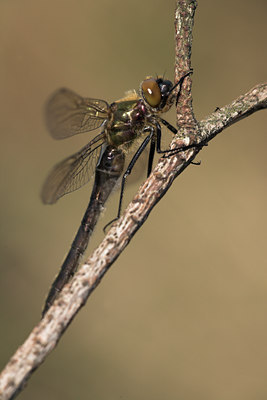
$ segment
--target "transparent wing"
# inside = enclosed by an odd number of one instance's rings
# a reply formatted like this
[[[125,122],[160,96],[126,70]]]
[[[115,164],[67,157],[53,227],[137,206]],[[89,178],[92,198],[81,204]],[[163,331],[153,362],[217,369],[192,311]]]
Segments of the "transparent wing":
[[[101,147],[105,141],[105,135],[102,133],[96,137],[78,152],[65,159],[54,167],[48,176],[43,186],[41,193],[41,198],[44,204],[54,204],[59,198],[68,193],[77,190],[89,181],[94,172],[99,156],[101,149]]]
[[[103,100],[86,98],[80,96],[68,89],[63,88],[55,92],[49,100],[46,106],[45,113],[46,122],[48,129],[53,137],[57,139],[62,139],[73,135],[90,131],[96,129],[101,126],[108,116],[108,109],[109,107],[108,103]]]

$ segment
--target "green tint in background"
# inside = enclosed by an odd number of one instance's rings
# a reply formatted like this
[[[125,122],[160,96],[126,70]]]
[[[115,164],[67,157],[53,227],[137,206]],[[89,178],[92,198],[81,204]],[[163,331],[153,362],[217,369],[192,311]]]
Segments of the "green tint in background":
[[[266,115],[263,110],[233,126],[213,140],[199,155],[202,162],[200,167],[191,166],[182,174],[93,294],[56,349],[34,375],[20,398],[26,400],[115,399],[147,399],[226,400],[267,399],[267,335],[266,188]],[[54,206],[42,206],[39,196],[41,186],[50,168],[64,157],[78,150],[90,140],[92,134],[81,135],[64,141],[55,141],[50,138],[43,121],[44,102],[55,89],[65,86],[84,96],[103,98],[110,102],[122,97],[126,90],[139,87],[140,81],[147,75],[163,74],[173,80],[174,54],[173,14],[175,2],[168,0],[125,1],[39,0],[1,0],[0,5],[0,94],[1,170],[0,363],[2,368],[38,321],[46,294],[70,245],[89,199],[90,186],[63,198]],[[266,1],[200,1],[196,13],[192,54],[194,107],[197,118],[201,119],[215,109],[228,103],[266,78]],[[88,253],[94,249],[103,237],[102,227],[116,214],[118,198],[114,194],[90,244]],[[128,203],[138,189],[138,182],[128,186],[124,204]],[[174,111],[166,119],[175,123]]]

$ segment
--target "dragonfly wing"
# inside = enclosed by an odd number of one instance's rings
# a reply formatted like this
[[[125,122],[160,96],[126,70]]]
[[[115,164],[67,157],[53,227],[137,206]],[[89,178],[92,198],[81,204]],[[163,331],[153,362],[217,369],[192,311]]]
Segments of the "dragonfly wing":
[[[105,121],[108,117],[108,111],[109,107],[108,103],[103,100],[98,99],[84,98],[70,90],[64,88],[55,92],[49,100],[46,106],[45,113],[47,127],[53,137],[57,139],[61,139],[72,136],[76,134],[87,132],[99,128]]]
[[[93,174],[101,151],[101,147],[105,141],[105,137],[103,133],[95,138],[78,152],[70,156],[59,163],[54,167],[48,176],[43,186],[41,193],[41,198],[44,204],[53,204],[62,196],[78,189],[88,182]]]

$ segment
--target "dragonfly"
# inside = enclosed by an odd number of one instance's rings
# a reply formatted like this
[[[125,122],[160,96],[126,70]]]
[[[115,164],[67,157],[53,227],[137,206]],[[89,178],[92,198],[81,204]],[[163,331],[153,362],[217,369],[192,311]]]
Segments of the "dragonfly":
[[[135,90],[127,92],[125,97],[110,104],[103,100],[91,98],[84,98],[72,91],[65,88],[57,90],[51,97],[47,103],[45,112],[47,128],[54,139],[63,139],[77,134],[90,132],[100,128],[101,132],[79,151],[63,160],[54,167],[44,183],[41,193],[41,198],[44,204],[52,204],[66,194],[78,189],[88,182],[94,174],[94,183],[89,203],[70,249],[54,282],[48,294],[42,314],[44,316],[66,284],[76,272],[79,262],[87,247],[95,226],[107,200],[111,193],[121,180],[120,198],[116,220],[120,217],[125,183],[136,162],[149,143],[150,145],[147,170],[147,176],[151,174],[155,151],[160,154],[169,155],[175,154],[176,149],[161,150],[161,126],[163,125],[175,135],[178,130],[162,117],[178,99],[184,79],[193,71],[188,71],[175,85],[170,81],[160,77],[148,77],[141,83],[139,95]],[[127,168],[125,168],[126,153],[132,148],[135,141],[140,143]]]

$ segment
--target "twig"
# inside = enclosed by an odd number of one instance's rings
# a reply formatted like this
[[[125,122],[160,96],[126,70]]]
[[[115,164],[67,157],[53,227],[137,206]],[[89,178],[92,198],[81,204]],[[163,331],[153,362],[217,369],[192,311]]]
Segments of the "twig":
[[[193,143],[201,143],[201,145],[167,158],[161,158],[157,166],[151,175],[144,183],[133,200],[117,223],[110,230],[103,241],[66,287],[41,321],[33,330],[28,338],[12,357],[0,376],[0,400],[6,400],[15,397],[24,386],[32,374],[55,347],[67,327],[112,264],[131,240],[135,233],[145,221],[153,208],[170,187],[174,180],[191,162],[204,144],[214,137],[225,128],[260,109],[267,108],[267,84],[260,84],[228,105],[220,109],[199,123],[195,121],[191,105],[191,76],[187,81],[177,106],[179,127],[179,137],[172,142],[172,148],[189,145]],[[196,2],[188,0],[178,0],[175,17],[176,31],[176,78],[190,69],[190,61],[193,19]]]

